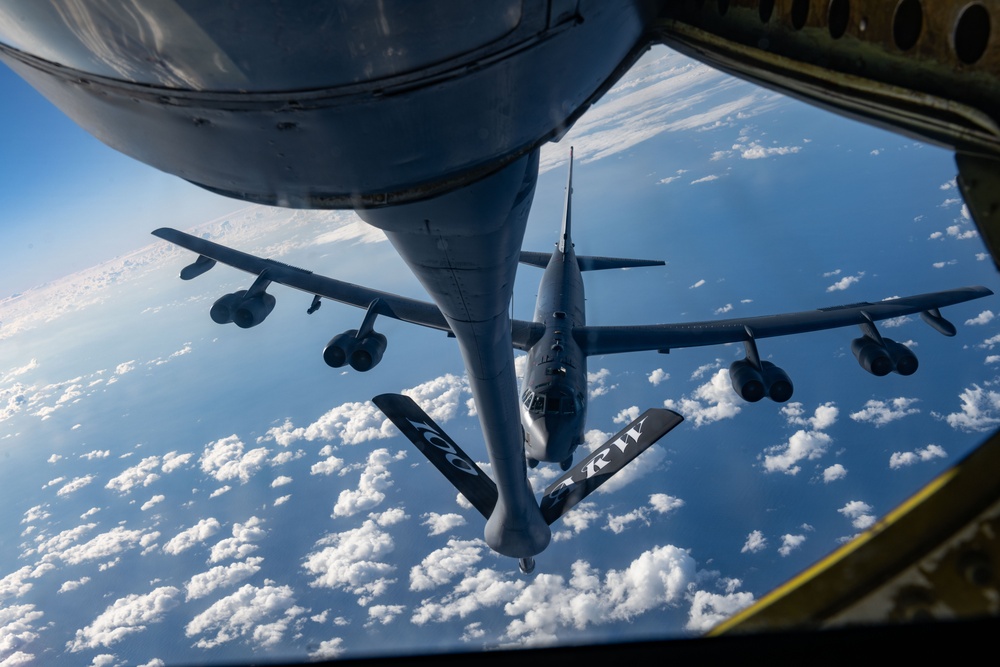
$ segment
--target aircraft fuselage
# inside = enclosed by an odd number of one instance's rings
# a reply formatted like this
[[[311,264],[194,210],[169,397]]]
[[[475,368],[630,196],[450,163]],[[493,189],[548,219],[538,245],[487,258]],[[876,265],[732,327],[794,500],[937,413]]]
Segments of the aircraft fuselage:
[[[586,417],[587,368],[586,357],[574,339],[572,329],[585,324],[584,292],[582,275],[571,243],[567,243],[564,252],[557,247],[552,254],[541,281],[533,320],[544,324],[545,331],[541,339],[529,350],[521,397],[521,417],[525,432],[525,454],[536,461],[565,462],[570,461],[576,447],[582,442]]]

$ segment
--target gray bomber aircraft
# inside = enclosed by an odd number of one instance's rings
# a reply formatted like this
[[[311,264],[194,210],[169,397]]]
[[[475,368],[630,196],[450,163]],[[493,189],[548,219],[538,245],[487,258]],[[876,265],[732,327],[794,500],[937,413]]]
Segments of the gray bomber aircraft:
[[[501,554],[518,558],[522,572],[532,572],[535,556],[548,546],[551,524],[681,421],[681,415],[665,409],[650,409],[573,467],[573,454],[585,437],[588,356],[743,342],[747,356],[729,367],[733,388],[746,401],[754,402],[766,397],[780,403],[790,399],[794,390],[787,372],[759,356],[756,339],[857,325],[862,335],[852,341],[852,350],[863,369],[875,375],[910,375],[918,369],[917,357],[904,345],[880,335],[874,321],[918,313],[932,328],[949,337],[956,333],[955,327],[941,316],[939,308],[993,294],[986,287],[967,287],[939,292],[779,315],[676,324],[625,326],[587,326],[585,319],[583,271],[663,265],[662,261],[576,255],[571,235],[572,153],[571,149],[561,232],[553,253],[519,251],[518,261],[544,268],[532,321],[498,322],[489,335],[508,334],[511,347],[528,352],[518,411],[520,418],[497,433],[495,415],[511,413],[515,393],[489,389],[490,382],[481,380],[483,366],[513,370],[500,362],[511,355],[510,348],[480,347],[481,360],[463,348],[495,482],[409,397],[392,394],[376,396],[374,402],[486,518],[486,544]],[[380,363],[387,345],[386,337],[373,328],[379,315],[458,335],[463,324],[444,314],[436,305],[332,279],[273,260],[256,257],[174,229],[160,228],[152,234],[200,255],[179,273],[183,280],[199,276],[220,262],[258,276],[248,289],[225,295],[211,307],[213,321],[248,328],[260,324],[275,307],[275,297],[266,291],[271,282],[286,285],[314,295],[308,313],[316,312],[324,298],[367,309],[361,325],[333,337],[322,352],[325,362],[335,369],[347,365],[364,373]],[[557,462],[566,473],[548,487],[537,501],[527,478],[527,466],[536,467],[540,461]],[[476,278],[475,259],[466,254],[468,277]]]

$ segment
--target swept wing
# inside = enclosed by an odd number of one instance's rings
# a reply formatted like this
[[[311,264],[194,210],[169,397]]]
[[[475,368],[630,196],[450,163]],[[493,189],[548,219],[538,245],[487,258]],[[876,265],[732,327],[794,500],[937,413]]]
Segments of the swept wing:
[[[991,295],[993,291],[981,286],[966,287],[875,302],[864,302],[800,312],[777,315],[672,324],[625,326],[583,326],[574,328],[574,338],[587,356],[615,353],[655,350],[666,353],[669,349],[743,342],[754,339],[782,336],[870,323],[876,321],[918,313],[937,330],[948,335],[954,335],[954,328],[940,316],[939,308]]]
[[[399,320],[450,333],[450,328],[437,306],[431,303],[369,288],[331,278],[275,260],[262,258],[171,228],[159,228],[151,233],[157,237],[199,254],[198,260],[180,273],[182,278],[189,279],[201,274],[218,262],[257,276],[263,275],[271,282],[281,284],[317,296],[365,309],[378,299],[378,314]],[[516,320],[512,322],[514,346],[519,349],[527,349],[540,335],[539,327],[535,323]]]

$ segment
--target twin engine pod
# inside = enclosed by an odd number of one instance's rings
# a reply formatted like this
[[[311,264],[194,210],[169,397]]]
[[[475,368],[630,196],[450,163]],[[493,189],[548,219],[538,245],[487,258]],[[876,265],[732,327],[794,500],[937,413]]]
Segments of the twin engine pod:
[[[210,312],[212,320],[219,324],[235,323],[239,327],[244,329],[253,327],[263,322],[275,307],[276,301],[274,296],[265,292],[261,292],[253,296],[247,297],[247,290],[241,290],[221,297],[213,305]]]
[[[776,402],[782,403],[788,401],[793,393],[793,385],[787,373],[769,361],[761,361],[761,367],[759,371],[747,357],[733,363],[730,367],[729,372],[733,388],[743,399],[749,402],[757,402],[766,396]]]
[[[912,351],[904,345],[888,338],[883,338],[881,343],[870,336],[866,335],[852,340],[851,348],[860,365],[871,374],[881,377],[892,371],[904,376],[912,375],[918,369],[918,360]]]
[[[360,339],[357,336],[359,330],[353,329],[344,332],[332,338],[324,349],[323,354],[324,361],[331,367],[338,368],[348,364],[356,371],[365,372],[376,366],[381,360],[387,345],[387,339],[384,335],[374,331]]]

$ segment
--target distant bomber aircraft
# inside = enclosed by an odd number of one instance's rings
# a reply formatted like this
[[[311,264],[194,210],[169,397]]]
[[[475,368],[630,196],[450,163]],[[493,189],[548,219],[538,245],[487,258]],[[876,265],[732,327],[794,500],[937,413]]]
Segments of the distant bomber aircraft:
[[[572,157],[571,148],[564,214],[558,243],[552,253],[520,251],[519,261],[544,268],[533,321],[510,321],[512,347],[529,353],[519,399],[523,447],[490,433],[487,414],[501,412],[507,399],[500,391],[475,393],[495,482],[407,396],[384,394],[372,400],[486,518],[486,544],[501,554],[518,558],[522,572],[533,571],[534,557],[547,547],[551,534],[547,527],[681,421],[681,415],[665,409],[650,409],[573,467],[573,454],[585,437],[588,356],[743,342],[747,356],[729,366],[733,389],[746,401],[755,402],[765,397],[781,403],[790,399],[794,388],[786,371],[759,357],[757,339],[857,325],[862,335],[852,340],[852,350],[862,368],[875,375],[909,375],[917,370],[917,358],[907,346],[879,335],[875,321],[917,313],[934,329],[947,336],[955,335],[955,327],[941,316],[939,308],[993,294],[986,287],[968,287],[871,303],[866,302],[789,314],[688,323],[628,326],[587,326],[582,271],[662,265],[662,261],[576,256],[571,237]],[[380,315],[452,333],[451,321],[433,304],[343,282],[269,259],[260,258],[173,229],[160,228],[152,234],[199,254],[197,260],[180,272],[184,280],[199,276],[220,262],[258,276],[249,289],[225,295],[211,307],[212,320],[248,328],[261,323],[275,307],[275,297],[266,291],[271,282],[286,285],[314,295],[308,313],[316,312],[323,298],[367,309],[360,326],[334,336],[322,352],[325,362],[335,369],[347,365],[364,373],[380,363],[388,342],[373,326]],[[527,466],[534,467],[541,461],[558,462],[565,473],[536,499],[527,479]],[[478,353],[501,359],[511,352],[480,345]],[[466,353],[467,367],[489,367],[497,361],[491,357],[471,365]],[[475,259],[466,269],[467,279],[474,281],[477,271]]]

